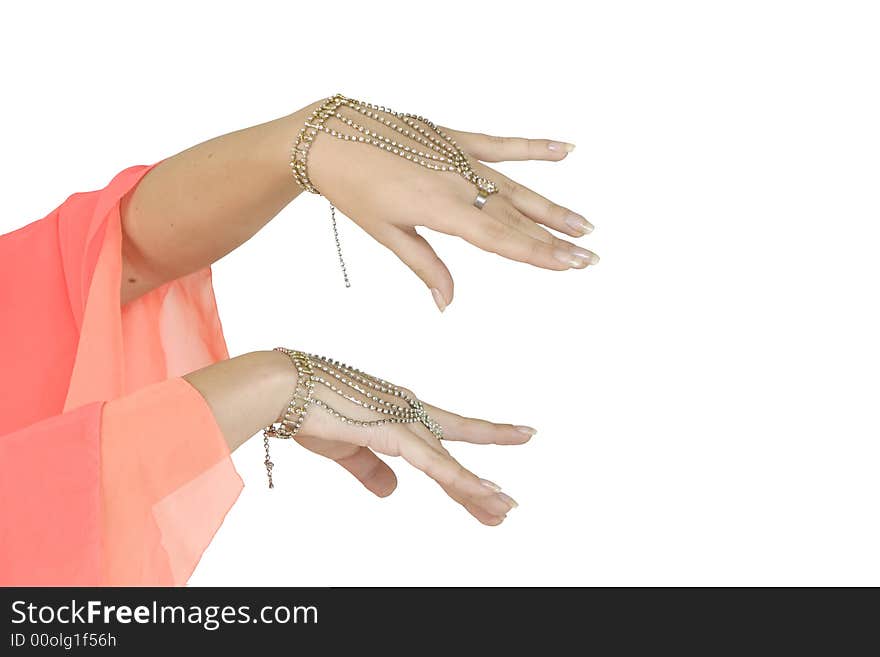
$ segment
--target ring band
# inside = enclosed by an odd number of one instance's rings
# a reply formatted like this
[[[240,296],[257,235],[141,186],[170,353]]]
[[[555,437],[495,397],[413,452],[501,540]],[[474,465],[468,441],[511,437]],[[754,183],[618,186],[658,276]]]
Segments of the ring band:
[[[488,199],[488,195],[486,195],[481,189],[478,193],[476,198],[473,203],[474,206],[479,209],[482,209]]]

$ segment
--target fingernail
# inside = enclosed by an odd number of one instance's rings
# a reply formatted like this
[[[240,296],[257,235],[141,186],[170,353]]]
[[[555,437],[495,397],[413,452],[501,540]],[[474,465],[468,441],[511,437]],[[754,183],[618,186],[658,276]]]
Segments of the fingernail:
[[[503,492],[498,493],[499,498],[500,498],[512,508],[515,508],[519,506],[517,502],[511,497]]]
[[[569,212],[565,218],[565,223],[573,230],[582,235],[592,232],[594,230],[594,226],[582,216],[573,212]]]
[[[561,262],[575,268],[583,268],[590,264],[596,264],[599,259],[595,254],[579,247],[571,247],[570,249],[562,248],[554,250],[554,256]]]
[[[556,152],[565,150],[564,151],[568,153],[572,152],[575,148],[575,144],[553,141],[547,143],[548,150]]]
[[[490,489],[497,493],[501,492],[502,488],[495,483],[485,479],[480,479],[480,483]]]
[[[446,309],[447,305],[445,300],[439,290],[435,288],[431,288],[431,293],[436,304],[439,310],[442,312]]]
[[[598,263],[599,258],[595,253],[579,247],[572,247],[572,256],[579,264],[572,265],[578,267],[584,267],[587,265],[594,265]]]
[[[515,429],[520,432],[531,436],[535,435],[538,431],[536,429],[526,426],[516,426]]]
[[[567,249],[563,249],[562,248],[554,250],[554,257],[561,262],[569,266],[577,266],[576,261],[572,257],[571,252]]]

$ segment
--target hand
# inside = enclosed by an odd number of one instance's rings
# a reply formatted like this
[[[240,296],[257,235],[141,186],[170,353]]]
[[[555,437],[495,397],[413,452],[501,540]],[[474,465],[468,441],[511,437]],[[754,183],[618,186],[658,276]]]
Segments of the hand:
[[[322,133],[318,134],[309,153],[309,173],[311,181],[325,197],[375,239],[390,249],[420,277],[431,290],[441,312],[453,299],[453,280],[449,270],[430,245],[415,229],[420,226],[462,238],[482,249],[510,259],[553,270],[584,268],[599,261],[595,254],[557,237],[542,225],[575,237],[592,232],[593,226],[581,216],[549,200],[481,163],[518,160],[563,160],[574,146],[542,139],[504,138],[453,130],[440,126],[474,161],[474,170],[497,184],[500,192],[490,195],[482,210],[473,206],[477,188],[457,173],[430,170],[368,144],[343,141]],[[377,122],[342,109],[368,127],[413,147],[417,144]],[[333,117],[324,124],[329,128],[340,130],[346,126]]]
[[[458,502],[480,522],[487,525],[499,525],[516,503],[495,484],[477,476],[462,466],[430,431],[418,423],[363,427],[346,424],[334,418],[321,408],[311,407],[295,440],[308,449],[337,462],[356,477],[369,490],[381,498],[390,495],[397,486],[396,474],[375,453],[401,457],[436,481],[451,498]],[[444,428],[444,440],[456,440],[479,444],[523,444],[534,434],[534,429],[467,418],[424,404],[426,412]],[[343,414],[356,417],[363,416],[363,409],[317,385],[315,396],[327,402]],[[404,391],[414,397],[409,390]]]

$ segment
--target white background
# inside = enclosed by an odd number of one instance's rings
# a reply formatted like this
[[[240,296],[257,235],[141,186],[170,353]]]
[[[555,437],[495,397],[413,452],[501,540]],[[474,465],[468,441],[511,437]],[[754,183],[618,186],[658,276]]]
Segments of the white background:
[[[456,278],[455,302],[440,316],[424,286],[392,255],[346,220],[340,227],[354,287],[341,284],[324,199],[308,195],[297,199],[260,235],[215,266],[215,287],[231,354],[283,344],[326,353],[413,388],[425,399],[458,412],[536,426],[540,433],[523,447],[451,446],[466,466],[499,483],[522,504],[499,528],[482,527],[424,476],[395,461],[400,487],[388,500],[375,499],[342,469],[289,443],[275,443],[277,489],[267,491],[258,439],[234,454],[247,486],[190,582],[199,585],[538,585],[879,584],[877,270],[880,121],[878,21],[868,2],[345,3],[339,0],[302,12],[303,3],[16,3],[3,6],[0,23],[5,99],[2,110],[0,232],[40,218],[75,191],[99,189],[125,166],[151,163],[205,139],[281,116],[336,90],[463,129],[573,141],[578,149],[563,163],[510,163],[502,171],[588,216],[598,229],[582,241],[603,259],[588,271],[550,272],[499,259],[449,237],[429,235]],[[265,320],[270,308],[282,308],[278,323]]]

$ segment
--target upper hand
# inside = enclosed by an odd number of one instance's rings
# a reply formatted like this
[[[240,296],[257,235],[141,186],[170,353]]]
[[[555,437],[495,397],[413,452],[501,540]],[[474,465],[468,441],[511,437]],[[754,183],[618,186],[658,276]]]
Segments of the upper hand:
[[[573,237],[580,237],[592,231],[593,226],[580,215],[543,197],[482,163],[515,160],[563,160],[572,147],[568,144],[541,139],[503,138],[442,128],[473,160],[474,170],[497,184],[500,192],[490,195],[482,210],[473,206],[477,188],[457,173],[430,170],[368,144],[343,141],[320,133],[311,148],[309,158],[309,174],[313,183],[327,199],[375,239],[390,249],[419,276],[431,290],[441,311],[453,300],[453,279],[447,267],[429,244],[415,229],[420,226],[462,238],[482,249],[510,259],[553,270],[584,268],[599,261],[595,254],[553,234],[545,226]],[[339,128],[341,124],[337,119],[329,119],[326,127]],[[394,138],[402,141],[407,138],[395,133]]]

